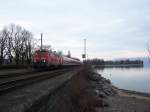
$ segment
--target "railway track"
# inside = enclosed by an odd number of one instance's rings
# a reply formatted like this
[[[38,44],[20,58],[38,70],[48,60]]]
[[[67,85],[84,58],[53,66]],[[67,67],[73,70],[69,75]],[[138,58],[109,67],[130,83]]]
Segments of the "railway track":
[[[58,75],[62,75],[63,73],[68,72],[74,69],[75,68],[66,68],[68,69],[63,69],[51,71],[41,72],[32,73],[27,75],[18,75],[14,77],[6,78],[5,80],[1,80],[0,85],[0,95],[1,95],[10,91],[12,91],[21,87],[26,86],[33,83],[48,79],[52,78]]]
[[[26,75],[34,73],[36,73],[36,71],[22,71],[24,72],[16,73],[2,74],[0,76],[0,81],[2,79],[6,79],[12,77],[18,77],[22,75]]]

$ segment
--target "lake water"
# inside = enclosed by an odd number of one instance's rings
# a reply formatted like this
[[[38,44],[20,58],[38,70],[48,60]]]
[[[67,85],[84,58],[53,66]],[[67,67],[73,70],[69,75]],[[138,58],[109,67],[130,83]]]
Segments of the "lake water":
[[[150,93],[150,68],[106,68],[104,69],[97,69],[98,73],[99,73],[104,77],[111,80],[112,84],[122,89],[132,90],[141,92],[145,92]]]

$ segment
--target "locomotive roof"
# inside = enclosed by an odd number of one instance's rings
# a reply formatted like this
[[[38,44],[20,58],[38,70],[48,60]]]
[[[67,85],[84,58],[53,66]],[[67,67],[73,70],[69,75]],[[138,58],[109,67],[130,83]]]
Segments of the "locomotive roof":
[[[36,52],[40,52],[38,53],[42,52],[46,52],[51,53],[58,56],[62,56],[55,51],[43,49],[41,50],[42,49],[35,51]]]
[[[55,51],[44,49],[40,50],[42,49],[35,51],[37,52],[46,52],[51,53],[57,56],[61,56],[69,58],[80,61],[80,59],[72,57],[68,57],[67,55],[63,55],[59,54]]]

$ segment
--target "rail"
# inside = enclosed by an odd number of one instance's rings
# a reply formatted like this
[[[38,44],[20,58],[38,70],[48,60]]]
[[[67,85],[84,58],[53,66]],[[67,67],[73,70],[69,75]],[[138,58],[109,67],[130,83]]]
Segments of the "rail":
[[[19,88],[20,87],[26,86],[32,83],[38,82],[46,79],[49,79],[56,76],[64,74],[66,72],[68,72],[74,69],[72,68],[66,68],[68,69],[63,69],[51,71],[42,72],[29,74],[27,75],[19,75],[16,77],[9,78],[5,80],[0,82],[0,95],[9,92],[7,91],[11,91]]]

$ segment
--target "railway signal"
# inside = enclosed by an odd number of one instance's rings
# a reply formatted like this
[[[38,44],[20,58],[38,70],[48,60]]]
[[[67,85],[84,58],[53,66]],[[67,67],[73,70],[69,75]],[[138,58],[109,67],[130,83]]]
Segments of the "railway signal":
[[[86,39],[82,39],[84,40],[84,54],[82,54],[83,61],[84,60],[86,60]]]

